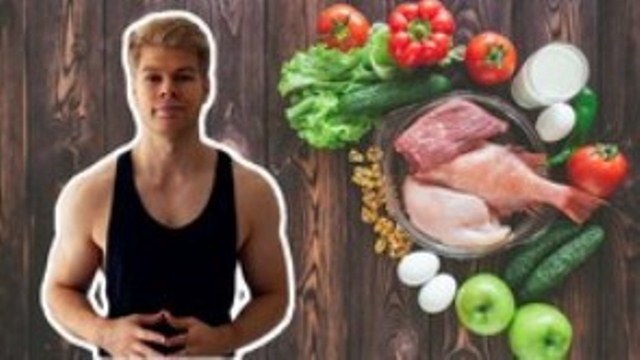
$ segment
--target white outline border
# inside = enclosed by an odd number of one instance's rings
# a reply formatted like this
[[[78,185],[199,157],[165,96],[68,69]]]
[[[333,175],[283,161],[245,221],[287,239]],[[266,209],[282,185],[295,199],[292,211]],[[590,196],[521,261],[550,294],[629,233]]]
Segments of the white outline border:
[[[217,44],[208,25],[198,16],[190,12],[182,10],[167,10],[163,11],[148,13],[127,26],[121,38],[121,62],[126,76],[127,100],[136,125],[136,134],[132,140],[103,157],[98,162],[109,161],[131,148],[140,137],[141,122],[136,108],[131,81],[131,69],[129,69],[127,39],[134,30],[145,23],[159,18],[174,17],[182,17],[196,24],[206,36],[210,47],[210,65],[207,76],[210,83],[210,88],[207,98],[200,109],[199,120],[199,137],[202,142],[210,146],[224,151],[230,154],[233,160],[262,176],[269,184],[276,197],[280,213],[279,238],[284,257],[288,287],[287,285],[288,301],[284,316],[271,330],[259,338],[236,350],[234,358],[240,359],[246,354],[264,345],[280,334],[287,327],[291,321],[295,304],[295,278],[293,272],[293,263],[286,230],[288,219],[286,206],[282,192],[274,177],[264,168],[249,161],[231,147],[207,137],[204,124],[208,113],[215,100],[217,89],[215,73],[217,65]],[[40,291],[40,302],[46,318],[52,327],[67,340],[77,346],[82,347],[93,353],[94,359],[100,359],[97,346],[80,339],[62,327],[54,318],[44,298],[44,286],[47,282],[47,277],[44,277]],[[87,297],[91,305],[99,316],[105,317],[108,312],[104,272],[98,270],[88,291]],[[241,266],[237,265],[235,300],[231,310],[232,317],[235,318],[238,312],[250,301],[248,297],[243,301],[239,296],[247,287],[241,276]],[[103,307],[97,303],[96,294],[99,285],[101,290],[99,294]]]

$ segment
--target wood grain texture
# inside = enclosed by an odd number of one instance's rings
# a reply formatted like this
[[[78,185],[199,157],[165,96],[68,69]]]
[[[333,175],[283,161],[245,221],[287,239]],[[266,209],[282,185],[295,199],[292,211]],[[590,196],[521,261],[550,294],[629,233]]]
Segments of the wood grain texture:
[[[38,294],[45,258],[53,233],[53,205],[61,187],[73,174],[134,136],[134,125],[127,103],[121,57],[121,35],[127,25],[144,14],[164,9],[184,9],[200,16],[212,29],[218,41],[218,98],[206,120],[206,133],[233,146],[254,161],[266,166],[280,183],[288,206],[288,231],[296,276],[296,307],[290,326],[270,344],[246,356],[252,359],[510,359],[506,336],[484,338],[469,334],[459,326],[454,309],[438,315],[425,315],[417,306],[418,289],[405,288],[397,280],[394,261],[373,254],[373,231],[360,221],[360,191],[349,182],[350,172],[346,151],[314,151],[297,138],[284,119],[284,103],[276,91],[283,62],[315,41],[315,21],[320,9],[337,1],[303,0],[171,0],[35,1],[0,0],[0,162],[0,320],[0,358],[69,359],[89,358],[89,354],[67,343],[48,326],[39,307]],[[620,143],[632,165],[632,175],[611,203],[616,210],[606,208],[594,219],[605,225],[608,239],[602,249],[546,300],[565,312],[573,324],[575,337],[570,359],[635,359],[640,352],[640,193],[640,104],[637,100],[640,78],[640,3],[634,0],[552,0],[530,1],[492,0],[444,0],[457,19],[456,42],[464,42],[480,31],[491,29],[510,35],[519,50],[520,63],[537,48],[555,39],[577,44],[585,53],[591,65],[591,85],[601,94],[601,112],[592,138]],[[500,271],[510,256],[509,252],[478,261],[443,260],[443,270],[453,274],[459,282],[480,271]],[[372,21],[383,21],[399,0],[351,0]],[[507,86],[483,90],[508,98]]]
[[[208,135],[231,146],[250,159],[262,164],[266,164],[267,156],[267,139],[265,135],[265,109],[266,99],[264,95],[267,90],[265,86],[266,74],[264,70],[265,58],[266,35],[264,31],[265,3],[261,1],[237,0],[214,1],[188,1],[186,5],[187,9],[201,16],[211,27],[217,43],[217,99],[207,118],[206,127]]]
[[[347,344],[345,302],[348,296],[348,265],[346,261],[349,245],[344,220],[348,218],[345,206],[348,174],[347,165],[340,153],[310,151],[295,138],[284,122],[280,100],[275,92],[282,62],[289,58],[295,50],[308,46],[314,37],[315,16],[322,4],[314,1],[269,1],[267,9],[268,36],[267,55],[269,62],[267,77],[268,98],[267,113],[267,134],[269,138],[269,161],[281,185],[290,209],[295,209],[289,213],[290,236],[297,277],[296,291],[297,297],[294,319],[282,338],[295,337],[294,352],[296,357],[311,359],[341,359],[347,356]]]
[[[30,339],[39,339],[29,343],[29,353],[33,358],[47,354],[51,358],[66,358],[78,350],[51,332],[51,327],[45,321],[40,309],[38,292],[42,277],[46,257],[53,235],[53,208],[60,189],[71,176],[95,160],[102,150],[102,89],[103,75],[101,47],[103,35],[99,20],[103,11],[100,5],[90,5],[81,1],[64,1],[60,3],[33,2],[26,5],[27,24],[29,29],[26,40],[28,56],[26,60],[27,79],[29,159],[28,163],[29,183],[30,233],[33,237],[30,244],[29,259],[30,265],[27,271],[30,306],[29,329]]]
[[[624,0],[606,4],[600,3],[598,9],[601,15],[598,50],[600,65],[597,75],[602,89],[602,103],[601,120],[598,124],[598,132],[604,139],[620,143],[630,158],[632,175],[624,188],[612,202],[636,223],[633,227],[619,215],[609,213],[606,223],[609,236],[606,250],[601,262],[601,285],[600,330],[601,345],[598,357],[629,358],[637,357],[640,352],[640,298],[640,232],[638,225],[640,210],[640,126],[637,121],[640,114],[640,104],[637,97],[640,78],[640,5],[637,1]]]
[[[300,354],[305,346],[313,348],[314,344],[306,345],[304,340],[305,326],[310,321],[315,321],[314,311],[308,300],[301,296],[308,286],[301,274],[308,268],[301,255],[311,239],[317,238],[314,234],[314,209],[302,204],[308,204],[314,184],[308,181],[315,169],[307,170],[304,162],[298,163],[298,156],[305,160],[307,155],[300,151],[303,147],[286,126],[282,111],[283,103],[276,91],[281,66],[296,50],[305,47],[310,43],[307,38],[309,32],[307,26],[309,6],[316,6],[315,1],[308,5],[306,1],[267,1],[265,7],[266,59],[266,88],[272,90],[263,95],[267,100],[265,109],[268,158],[269,167],[280,184],[289,210],[287,231],[289,238],[296,277],[294,306],[295,311],[290,324],[279,337],[279,341],[270,343],[262,352],[264,358],[277,358],[279,354]],[[308,309],[306,314],[302,314],[303,309]],[[317,341],[310,337],[307,341]],[[279,31],[284,28],[291,31]]]
[[[0,5],[0,68],[0,118],[0,319],[4,319],[0,337],[0,359],[25,358],[27,351],[27,343],[28,327],[25,321],[29,316],[28,282],[25,269],[30,265],[27,259],[29,249],[28,224],[25,220],[28,215],[27,198],[26,135],[25,73],[24,58],[25,60],[24,5],[19,1],[2,1]]]

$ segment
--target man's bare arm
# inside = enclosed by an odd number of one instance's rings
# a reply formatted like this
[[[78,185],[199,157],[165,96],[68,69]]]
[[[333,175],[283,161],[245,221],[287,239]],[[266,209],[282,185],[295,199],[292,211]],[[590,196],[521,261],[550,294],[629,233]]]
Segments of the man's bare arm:
[[[261,178],[257,186],[256,196],[252,197],[249,218],[250,222],[248,238],[240,251],[240,259],[246,281],[251,291],[252,299],[242,311],[232,324],[235,336],[236,348],[243,346],[262,336],[270,330],[282,319],[289,304],[289,287],[283,245],[281,241],[279,230],[282,221],[280,211],[274,191],[266,181]]]
[[[41,289],[42,303],[48,320],[69,340],[83,346],[94,345],[107,349],[111,354],[122,355],[153,356],[158,354],[141,342],[145,340],[162,343],[166,340],[159,334],[143,329],[143,324],[152,324],[161,320],[161,314],[136,315],[116,320],[106,320],[94,311],[87,297],[87,291],[100,265],[102,257],[102,251],[93,240],[93,225],[96,216],[101,216],[98,211],[101,207],[95,202],[99,195],[86,184],[84,180],[71,182],[63,191],[56,207],[55,237],[49,254],[44,281]]]
[[[71,182],[63,191],[56,206],[55,217],[55,237],[49,255],[42,290],[42,304],[49,321],[66,334],[74,342],[82,341],[95,344],[99,340],[97,330],[101,328],[101,318],[92,308],[86,296],[87,291],[99,266],[101,257],[100,250],[91,239],[91,222],[89,218],[94,211],[87,208],[88,202],[82,197],[87,194],[86,186],[80,182]]]
[[[254,176],[253,178],[241,180],[243,194],[238,202],[239,220],[245,220],[248,231],[240,249],[239,255],[245,278],[252,294],[252,299],[231,324],[214,327],[208,326],[198,319],[191,317],[177,318],[168,313],[167,320],[173,327],[186,331],[168,340],[168,345],[184,347],[177,355],[219,355],[232,352],[265,335],[282,320],[290,300],[286,265],[279,230],[281,218],[280,210],[273,190],[265,180]]]

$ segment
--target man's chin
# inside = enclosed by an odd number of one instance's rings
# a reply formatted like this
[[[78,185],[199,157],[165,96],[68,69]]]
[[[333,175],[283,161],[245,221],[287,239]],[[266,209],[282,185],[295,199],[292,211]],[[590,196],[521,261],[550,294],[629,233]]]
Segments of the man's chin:
[[[150,133],[156,136],[164,137],[168,139],[181,138],[188,134],[192,133],[196,135],[198,134],[197,125],[183,120],[183,119],[178,120],[172,119],[154,119],[153,123],[146,123],[143,127],[142,131],[145,132]]]

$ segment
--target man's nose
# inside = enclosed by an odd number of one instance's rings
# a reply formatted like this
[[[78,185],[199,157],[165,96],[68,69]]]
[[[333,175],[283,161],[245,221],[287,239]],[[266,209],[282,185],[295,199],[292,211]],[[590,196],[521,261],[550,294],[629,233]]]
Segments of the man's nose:
[[[160,94],[162,98],[175,98],[177,94],[176,88],[174,83],[170,80],[166,80],[162,82],[162,83],[160,91]]]

